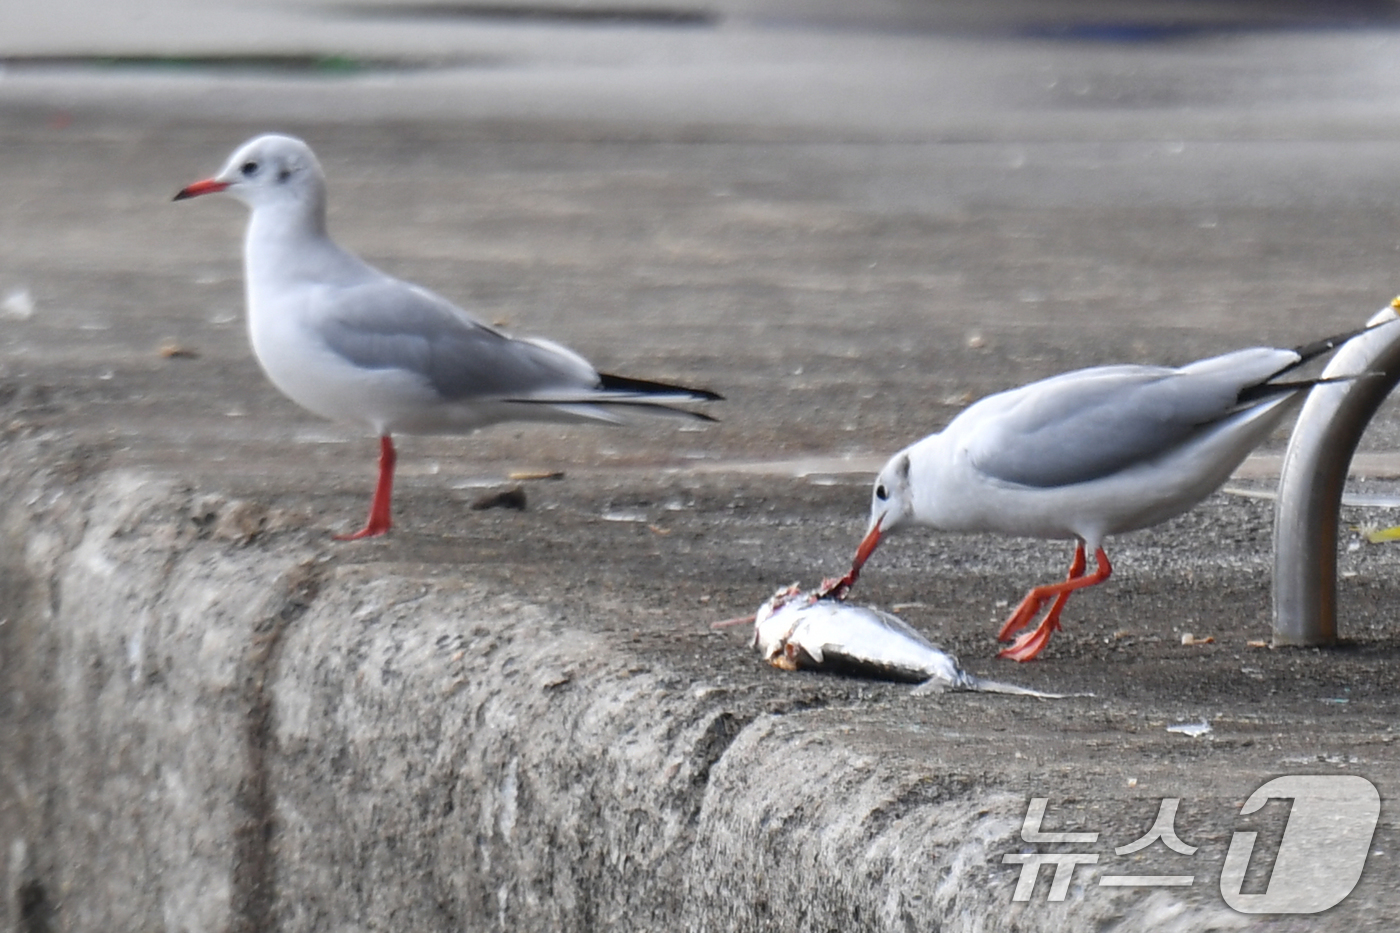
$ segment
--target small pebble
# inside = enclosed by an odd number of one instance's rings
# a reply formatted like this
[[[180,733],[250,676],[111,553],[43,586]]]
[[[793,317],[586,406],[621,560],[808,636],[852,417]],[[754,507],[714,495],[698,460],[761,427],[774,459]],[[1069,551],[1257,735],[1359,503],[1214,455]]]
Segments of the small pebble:
[[[527,505],[526,495],[522,487],[516,486],[508,489],[484,495],[473,501],[470,507],[474,510],[485,510],[495,508],[505,508],[525,512]]]

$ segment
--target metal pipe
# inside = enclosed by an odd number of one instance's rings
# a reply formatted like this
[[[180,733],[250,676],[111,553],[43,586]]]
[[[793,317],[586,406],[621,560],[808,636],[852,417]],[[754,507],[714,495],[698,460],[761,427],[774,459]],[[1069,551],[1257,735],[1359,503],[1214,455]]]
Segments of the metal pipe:
[[[1400,298],[1371,318],[1367,325],[1395,322],[1355,337],[1338,349],[1323,376],[1375,375],[1313,387],[1299,416],[1283,459],[1275,508],[1273,602],[1273,645],[1330,646],[1337,638],[1336,599],[1338,531],[1341,499],[1353,453],[1373,415],[1400,380],[1400,303]]]

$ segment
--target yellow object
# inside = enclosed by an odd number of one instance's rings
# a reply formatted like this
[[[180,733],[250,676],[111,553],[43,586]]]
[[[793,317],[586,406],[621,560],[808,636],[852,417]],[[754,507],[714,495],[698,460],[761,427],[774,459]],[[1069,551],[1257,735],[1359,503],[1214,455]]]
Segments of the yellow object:
[[[1396,540],[1400,540],[1400,526],[1392,526],[1392,527],[1381,529],[1363,529],[1362,533],[1366,540],[1371,543],[1379,543]]]

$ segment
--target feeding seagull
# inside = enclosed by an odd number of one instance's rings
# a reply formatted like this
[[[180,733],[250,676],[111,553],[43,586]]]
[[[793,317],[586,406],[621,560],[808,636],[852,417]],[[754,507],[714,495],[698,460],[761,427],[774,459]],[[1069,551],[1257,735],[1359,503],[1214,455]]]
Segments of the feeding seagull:
[[[1362,332],[1356,331],[1294,349],[1248,348],[1174,368],[1142,365],[1109,365],[1073,371],[984,398],[960,413],[946,428],[897,452],[880,471],[873,487],[869,526],[846,576],[828,583],[821,595],[844,595],[883,538],[905,526],[922,525],[953,532],[985,532],[1077,542],[1066,580],[1033,588],[1008,617],[997,638],[1012,641],[998,656],[1025,662],[1037,656],[1049,641],[1071,592],[1105,582],[1112,569],[1103,545],[1106,537],[1155,525],[1186,512],[1221,486],[1236,468],[1301,403],[1312,386],[1327,379],[1274,380]],[[1038,625],[1012,638],[1050,604]],[[1087,552],[1093,552],[1096,569],[1087,573]]]

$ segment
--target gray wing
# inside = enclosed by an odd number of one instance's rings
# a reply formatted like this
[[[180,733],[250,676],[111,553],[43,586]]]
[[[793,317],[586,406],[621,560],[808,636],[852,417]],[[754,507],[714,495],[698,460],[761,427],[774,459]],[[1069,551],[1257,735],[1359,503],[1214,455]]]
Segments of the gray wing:
[[[600,384],[597,372],[580,356],[554,343],[513,338],[477,321],[446,300],[426,290],[391,278],[329,292],[314,310],[312,325],[329,348],[359,367],[372,370],[395,369],[421,376],[443,399],[456,401],[483,398],[523,398],[549,391],[590,389]]]
[[[1298,359],[1294,351],[1257,348],[1204,360],[1179,369],[1126,365],[1079,370],[984,399],[955,419],[949,431],[965,419],[966,445],[973,466],[994,479],[1034,487],[1050,487],[1091,481],[1164,454],[1191,440],[1198,432],[1242,409],[1239,399],[1242,389],[1264,382]]]

